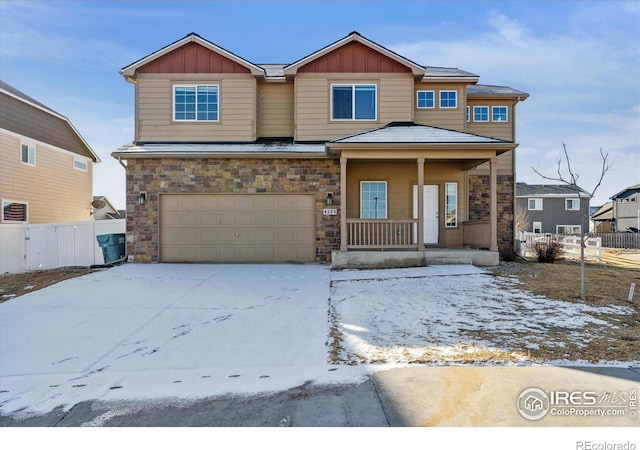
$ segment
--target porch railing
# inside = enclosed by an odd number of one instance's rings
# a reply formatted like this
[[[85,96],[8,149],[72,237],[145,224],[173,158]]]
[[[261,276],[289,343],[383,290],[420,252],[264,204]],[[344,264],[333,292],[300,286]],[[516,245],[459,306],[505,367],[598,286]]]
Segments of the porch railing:
[[[491,228],[490,221],[487,219],[485,220],[467,221],[463,223],[463,245],[473,248],[489,248],[491,243]]]
[[[417,249],[417,238],[416,234],[418,219],[347,219],[348,233],[348,239],[347,248],[352,249],[401,249],[406,248]]]

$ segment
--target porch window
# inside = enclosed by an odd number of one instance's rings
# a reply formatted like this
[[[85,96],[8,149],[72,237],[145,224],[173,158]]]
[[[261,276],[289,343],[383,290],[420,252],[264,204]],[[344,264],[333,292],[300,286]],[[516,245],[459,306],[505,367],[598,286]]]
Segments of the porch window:
[[[363,219],[387,219],[387,183],[383,181],[361,181],[361,212],[360,217]]]
[[[445,211],[446,215],[445,222],[445,227],[452,228],[457,226],[457,183],[445,183]]]
[[[21,144],[21,162],[27,164],[31,165],[35,165],[35,146],[28,144]]]
[[[331,116],[332,120],[376,120],[376,85],[356,84],[350,85],[331,85],[332,93],[332,111]]]
[[[528,210],[543,210],[543,202],[541,198],[529,198],[528,201]]]
[[[430,108],[434,108],[435,104],[434,91],[424,91],[420,90],[422,91],[417,91],[417,108],[421,109]]]
[[[2,200],[2,222],[27,222],[27,212],[28,206],[26,203],[18,202],[7,200]]]
[[[457,91],[440,91],[440,108],[457,108]]]
[[[580,203],[579,199],[565,199],[565,210],[579,210],[580,208]]]
[[[174,121],[218,121],[219,103],[219,85],[176,85],[174,88]]]

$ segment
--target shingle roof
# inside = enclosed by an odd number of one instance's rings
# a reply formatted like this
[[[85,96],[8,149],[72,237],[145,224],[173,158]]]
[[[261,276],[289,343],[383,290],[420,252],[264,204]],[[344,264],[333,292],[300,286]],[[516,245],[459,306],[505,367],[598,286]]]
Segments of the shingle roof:
[[[579,190],[581,194],[588,195],[590,194],[588,192],[578,186],[574,186],[565,184],[553,185],[547,185],[543,184],[539,185],[530,185],[519,181],[516,185],[516,196],[521,197],[551,196],[562,197],[574,197],[578,195]]]
[[[511,142],[494,138],[440,128],[409,123],[392,123],[384,127],[373,130],[360,133],[330,141],[332,143],[391,143],[396,144],[407,143],[511,143]]]
[[[187,156],[227,155],[231,157],[243,155],[276,154],[288,154],[292,155],[301,154],[325,154],[325,144],[298,144],[287,142],[271,142],[267,143],[204,143],[200,144],[182,143],[172,143],[128,144],[121,147],[111,155],[115,157],[145,157]]]
[[[619,192],[611,197],[609,199],[625,198],[636,193],[636,192],[640,191],[640,184],[636,184],[629,187]]]
[[[504,95],[519,95],[528,96],[528,94],[522,91],[517,90],[506,86],[486,85],[477,84],[468,86],[467,91],[468,94],[486,94],[497,95],[495,94]]]
[[[465,71],[457,68],[435,67],[431,66],[425,66],[425,73],[424,78],[435,77],[469,77],[478,78],[479,76],[470,72]]]

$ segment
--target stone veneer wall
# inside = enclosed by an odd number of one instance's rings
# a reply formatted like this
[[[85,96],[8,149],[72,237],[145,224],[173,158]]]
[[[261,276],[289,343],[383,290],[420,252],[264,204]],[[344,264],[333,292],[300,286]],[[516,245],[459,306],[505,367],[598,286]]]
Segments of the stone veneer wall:
[[[340,165],[338,160],[328,159],[219,159],[194,158],[176,159],[171,158],[159,159],[132,159],[128,161],[126,181],[127,187],[127,250],[136,262],[159,262],[159,195],[181,193],[256,193],[264,188],[266,194],[285,193],[316,193],[316,261],[330,261],[331,251],[340,249],[340,229],[339,216],[324,216],[322,210],[326,208],[325,199],[327,192],[333,192],[334,202],[333,208],[338,208],[340,196],[339,175]],[[141,191],[147,191],[147,202],[143,205],[138,205],[138,196]]]
[[[514,245],[514,232],[513,228],[514,216],[514,177],[511,175],[497,175],[497,189],[498,197],[497,201],[498,217],[497,227],[498,229],[498,247],[501,255],[510,255]],[[469,178],[469,220],[489,219],[490,203],[490,184],[488,175],[471,175]]]

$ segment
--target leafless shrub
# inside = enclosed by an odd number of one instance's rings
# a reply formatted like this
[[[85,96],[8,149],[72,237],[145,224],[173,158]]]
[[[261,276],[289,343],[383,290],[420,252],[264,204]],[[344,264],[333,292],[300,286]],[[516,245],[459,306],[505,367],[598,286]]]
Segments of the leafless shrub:
[[[558,240],[553,238],[534,242],[531,248],[539,263],[553,263],[559,260],[564,254],[562,243]]]

